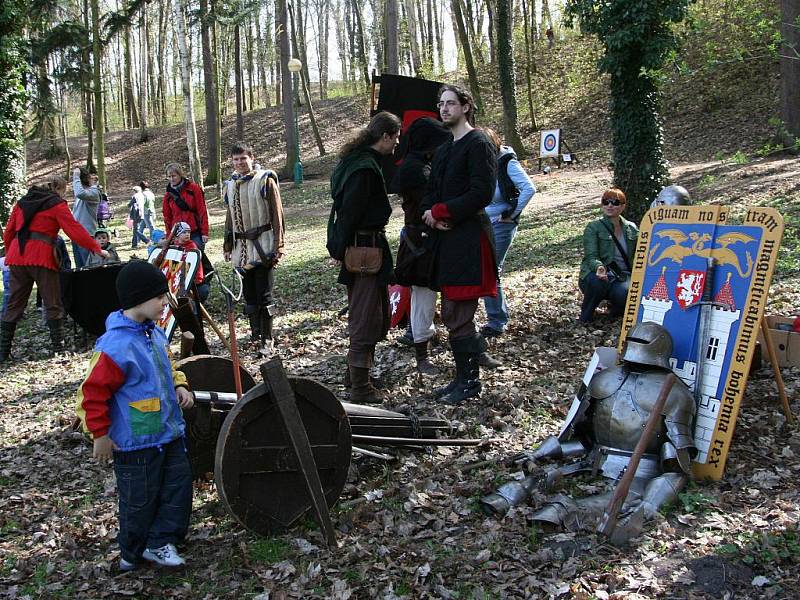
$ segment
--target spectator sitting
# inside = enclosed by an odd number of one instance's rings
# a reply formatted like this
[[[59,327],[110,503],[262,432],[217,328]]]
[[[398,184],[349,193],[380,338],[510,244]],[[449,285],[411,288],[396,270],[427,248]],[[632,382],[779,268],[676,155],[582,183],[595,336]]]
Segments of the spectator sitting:
[[[116,263],[121,262],[117,252],[114,246],[110,241],[109,231],[105,228],[98,228],[94,237],[102,249],[108,252],[108,257],[103,257],[99,255],[91,255],[84,266],[88,267],[94,267],[112,263]]]
[[[611,304],[611,316],[620,316],[625,308],[631,270],[631,254],[635,248],[639,230],[635,224],[621,217],[626,205],[626,195],[620,190],[612,187],[603,194],[601,202],[603,217],[588,224],[583,234],[584,256],[580,269],[579,286],[584,295],[579,318],[580,322],[586,324],[593,320],[595,310],[604,299]]]

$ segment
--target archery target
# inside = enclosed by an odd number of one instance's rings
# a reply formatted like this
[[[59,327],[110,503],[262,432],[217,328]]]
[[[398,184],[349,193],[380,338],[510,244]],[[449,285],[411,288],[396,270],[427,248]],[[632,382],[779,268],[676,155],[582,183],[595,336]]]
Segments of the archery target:
[[[555,129],[551,130],[541,130],[540,147],[539,154],[540,158],[557,157],[560,153],[560,129]]]

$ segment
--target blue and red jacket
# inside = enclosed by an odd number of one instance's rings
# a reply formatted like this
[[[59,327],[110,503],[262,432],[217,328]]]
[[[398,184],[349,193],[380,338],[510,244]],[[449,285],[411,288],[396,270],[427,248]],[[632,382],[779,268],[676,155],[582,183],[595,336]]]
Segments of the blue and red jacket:
[[[86,431],[95,439],[107,434],[122,452],[164,445],[184,435],[185,424],[175,391],[178,386],[188,387],[185,376],[179,371],[174,370],[167,354],[168,343],[163,331],[151,321],[140,323],[127,318],[121,310],[110,314],[106,321],[106,333],[97,340],[86,378],[78,389],[76,409]]]

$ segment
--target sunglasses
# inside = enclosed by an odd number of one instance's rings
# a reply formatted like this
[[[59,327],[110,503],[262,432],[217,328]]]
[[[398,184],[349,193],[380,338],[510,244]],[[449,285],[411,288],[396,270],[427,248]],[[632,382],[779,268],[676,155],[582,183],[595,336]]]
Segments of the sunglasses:
[[[624,203],[616,199],[602,199],[600,203],[604,206],[617,206],[624,205]]]

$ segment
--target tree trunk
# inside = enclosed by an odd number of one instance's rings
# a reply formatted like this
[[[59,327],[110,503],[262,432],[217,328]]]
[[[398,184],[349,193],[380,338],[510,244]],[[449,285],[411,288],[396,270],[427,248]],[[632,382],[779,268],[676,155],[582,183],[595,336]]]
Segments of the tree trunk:
[[[435,65],[435,45],[434,28],[433,5],[433,0],[427,0],[426,4],[427,20],[426,25],[427,29],[426,40],[426,60],[429,65],[430,72],[433,73]]]
[[[343,83],[349,81],[349,76],[347,58],[347,39],[344,18],[340,9],[335,12],[337,47],[341,66]],[[339,8],[342,4],[346,4],[347,0],[339,0]]]
[[[533,61],[533,46],[531,36],[530,25],[527,0],[521,0],[522,14],[525,44],[525,58],[526,81],[529,116],[531,122],[531,126],[534,130],[538,129],[533,100],[532,74],[535,70],[535,64]]]
[[[275,30],[275,60],[276,68],[275,87],[276,106],[281,105],[283,101],[283,57],[283,48],[281,44],[282,34],[280,27],[280,16],[282,11],[284,20],[286,19],[285,8],[285,0],[275,0],[274,8],[276,25]],[[288,40],[286,46],[288,53]],[[290,58],[287,55],[286,62]]]
[[[543,28],[552,27],[553,23],[548,0],[542,0],[542,24]]]
[[[64,85],[63,84],[59,86],[59,99],[60,117],[61,133],[63,142],[66,164],[66,179],[69,180],[72,169],[72,159],[68,141],[69,136],[67,118],[67,93]]]
[[[301,61],[302,65],[302,72],[303,78],[306,82],[310,82],[310,76],[305,29],[305,22],[303,19],[303,14],[305,10],[302,0],[297,0],[292,4],[295,6],[293,24],[294,29],[293,33],[296,37],[298,44],[296,55]]]
[[[130,128],[136,129],[140,126],[135,95],[133,90],[132,59],[132,46],[130,26],[126,25],[123,30],[124,64],[124,89],[127,118],[127,123]]]
[[[516,152],[520,156],[524,156],[526,152],[519,134],[516,95],[515,69],[512,21],[512,0],[496,0],[497,48],[497,56],[500,87],[503,91],[502,95],[504,132],[506,141]]]
[[[221,181],[220,172],[221,159],[219,113],[218,96],[216,80],[216,60],[212,50],[210,30],[212,17],[209,12],[208,0],[200,0],[200,25],[203,71],[205,110],[206,121],[207,165],[208,174],[205,183],[220,185]]]
[[[414,0],[405,0],[406,20],[408,28],[409,42],[409,47],[411,55],[413,70],[415,76],[421,76],[421,62],[420,53],[416,23],[417,23],[416,13],[414,4]]]
[[[301,84],[303,89],[304,97],[313,133],[318,149],[320,156],[325,156],[326,152],[324,146],[319,130],[314,112],[308,83],[302,70],[298,73],[301,77]],[[295,54],[299,53],[299,43],[297,32],[297,23],[294,17],[294,12],[289,12],[291,20],[292,44]],[[300,107],[297,105],[296,109],[299,113]]]
[[[366,43],[361,10],[357,0],[351,0],[351,4],[353,11],[355,25],[357,29],[357,43],[358,59],[362,67],[366,90],[370,88],[371,80],[369,70],[369,64],[366,52]]]
[[[87,146],[86,167],[91,170],[95,168],[94,161],[94,117],[92,87],[90,70],[92,73],[92,60],[88,44],[82,49],[82,61],[81,76],[85,108],[87,139]],[[84,26],[86,31],[90,31],[90,15],[89,0],[83,0],[83,10]]]
[[[176,30],[176,36],[180,65],[187,147],[189,159],[189,167],[195,182],[203,188],[203,175],[198,144],[194,114],[193,93],[191,77],[191,66],[188,43],[184,0],[173,0],[173,18]]]
[[[288,62],[290,58],[290,48],[287,0],[276,0],[276,6],[278,45],[280,52],[280,60],[282,87],[283,108],[286,145],[286,163],[284,169],[285,175],[291,175],[298,158],[297,147],[298,143],[295,126],[295,106],[293,101],[291,73],[288,69]]]
[[[439,0],[434,0],[434,18],[435,38],[437,50],[438,66],[438,72],[442,73],[445,71],[444,52],[444,42],[443,19],[441,16],[441,12]],[[457,44],[456,46],[456,52],[458,51]]]
[[[236,136],[238,140],[244,139],[243,98],[243,81],[241,69],[241,54],[240,25],[237,23],[234,27],[234,64],[233,68],[234,72],[236,111]]]
[[[784,146],[795,146],[800,138],[800,84],[800,4],[795,0],[781,0],[782,16],[781,32],[782,36],[782,45],[780,54],[781,94],[781,116],[785,129],[783,142]],[[795,148],[795,152],[799,152],[800,148]]]
[[[321,100],[327,99],[328,93],[329,65],[329,52],[328,48],[330,32],[329,23],[330,23],[329,14],[331,10],[331,0],[322,0],[320,11],[318,17],[318,23],[320,44],[318,44],[319,66],[319,83],[320,87],[319,91]]]
[[[465,24],[461,6],[461,0],[451,0],[452,11],[456,22],[458,35],[462,48],[466,67],[472,93],[478,109],[482,109],[483,105],[480,94],[480,89],[472,54],[471,47]]]
[[[384,19],[386,35],[385,42],[385,72],[392,74],[399,74],[398,32],[399,27],[398,18],[398,11],[397,0],[386,0],[385,7]]]
[[[148,141],[149,135],[147,128],[148,124],[148,50],[149,45],[148,26],[148,22],[146,13],[147,7],[145,3],[140,10],[139,29],[142,42],[140,45],[140,90],[139,99],[140,105],[140,142]]]
[[[496,41],[495,36],[496,27],[493,0],[486,0],[486,5],[488,21],[489,54],[490,65],[495,65],[497,61]],[[494,1],[498,2],[501,0],[496,0]]]
[[[252,26],[253,15],[251,14],[247,21],[246,36],[246,48],[248,77],[249,91],[248,89],[249,106],[249,110],[252,111],[255,109],[255,102],[254,93],[255,95],[254,74],[255,70],[254,65],[253,39]]]
[[[105,157],[105,115],[101,73],[103,52],[100,39],[99,12],[99,0],[91,0],[92,42],[92,49],[94,64],[93,75],[94,97],[94,108],[96,139],[95,149],[96,153],[96,168],[99,181],[102,186],[106,188]]]
[[[371,25],[369,28],[369,36],[372,42],[373,49],[375,56],[375,63],[379,71],[383,71],[385,67],[384,49],[386,36],[384,32],[385,23],[382,15],[385,13],[383,0],[370,0],[370,7],[372,16]]]
[[[267,25],[267,36],[262,38],[261,23],[261,10],[259,9],[254,19],[255,31],[255,41],[257,48],[257,58],[260,83],[259,88],[259,97],[263,96],[264,107],[271,107],[270,95],[268,83],[266,67],[268,63],[267,58],[267,52],[270,42],[270,29]],[[264,22],[268,23],[268,19]]]
[[[167,67],[165,58],[167,46],[169,45],[167,32],[168,30],[167,24],[169,20],[167,17],[169,10],[169,5],[165,0],[161,0],[159,6],[159,13],[158,56],[162,58],[157,63],[159,67],[157,89],[157,93],[159,108],[159,124],[166,124],[167,116],[166,98],[167,88],[167,83],[166,79]]]

